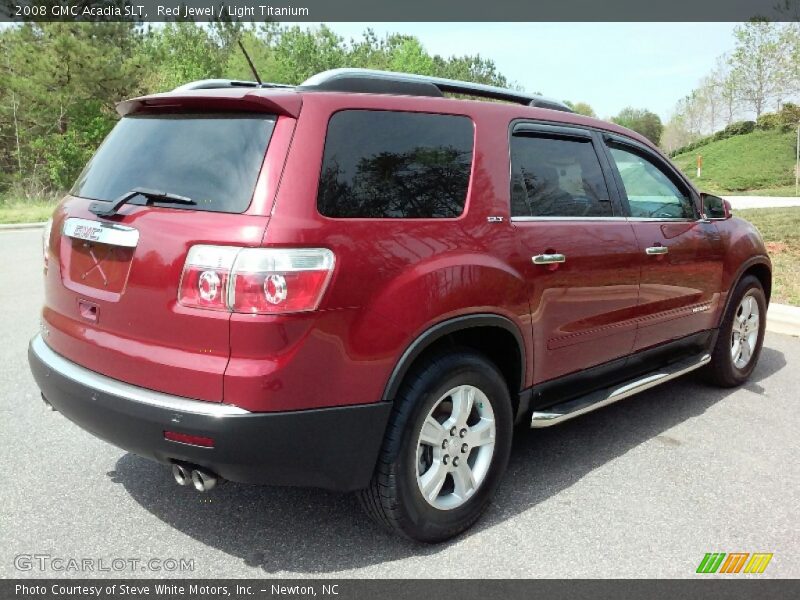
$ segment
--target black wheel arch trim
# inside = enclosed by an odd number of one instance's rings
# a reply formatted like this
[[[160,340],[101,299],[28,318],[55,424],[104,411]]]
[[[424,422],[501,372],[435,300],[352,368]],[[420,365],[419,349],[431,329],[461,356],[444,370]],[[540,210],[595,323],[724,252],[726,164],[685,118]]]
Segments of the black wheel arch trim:
[[[519,387],[515,392],[523,389],[525,384],[526,364],[526,355],[524,339],[517,325],[506,317],[491,313],[475,313],[449,319],[436,324],[423,331],[405,350],[396,364],[385,387],[382,397],[382,401],[390,402],[394,400],[402,382],[415,359],[419,357],[427,348],[438,340],[448,335],[459,331],[481,327],[500,327],[513,335],[517,343],[521,362]]]
[[[767,255],[756,255],[748,259],[741,264],[732,282],[733,282],[728,291],[724,308],[721,312],[717,326],[721,327],[723,319],[729,308],[733,298],[733,292],[749,269],[757,265],[763,265],[770,271],[770,280],[772,277],[772,265]],[[769,303],[769,296],[766,301]]]

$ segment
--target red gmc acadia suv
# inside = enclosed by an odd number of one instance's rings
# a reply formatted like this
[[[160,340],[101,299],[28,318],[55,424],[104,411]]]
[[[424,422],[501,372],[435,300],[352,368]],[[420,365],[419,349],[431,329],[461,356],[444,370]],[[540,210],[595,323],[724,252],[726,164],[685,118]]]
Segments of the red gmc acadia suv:
[[[509,458],[514,424],[548,427],[700,368],[712,383],[731,387],[748,379],[760,355],[771,285],[771,265],[759,233],[719,198],[699,192],[647,139],[622,127],[571,113],[563,104],[516,91],[443,79],[354,69],[323,72],[296,87],[212,79],[119,104],[121,119],[57,209],[44,238],[46,297],[39,334],[31,341],[28,360],[45,402],[88,431],[128,451],[171,465],[176,481],[204,491],[225,480],[357,491],[369,516],[416,541],[436,542],[457,535],[476,521],[494,494]],[[444,94],[504,100],[499,103],[459,99]]]

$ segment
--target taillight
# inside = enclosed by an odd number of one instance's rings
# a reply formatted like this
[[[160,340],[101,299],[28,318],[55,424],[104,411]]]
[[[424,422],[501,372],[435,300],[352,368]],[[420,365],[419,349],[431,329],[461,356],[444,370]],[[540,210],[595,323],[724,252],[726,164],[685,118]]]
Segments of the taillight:
[[[326,289],[335,265],[334,253],[327,249],[241,248],[218,246],[194,246],[190,251],[184,269],[179,296],[179,300],[183,305],[245,313],[272,314],[311,311],[317,308]]]
[[[180,303],[187,306],[219,310],[228,310],[227,291],[231,268],[240,248],[225,246],[218,246],[196,245],[191,248],[187,256],[182,275],[178,298]]]
[[[48,269],[49,261],[49,244],[51,233],[53,221],[51,217],[46,223],[44,227],[42,236],[43,252],[44,272],[46,275]]]

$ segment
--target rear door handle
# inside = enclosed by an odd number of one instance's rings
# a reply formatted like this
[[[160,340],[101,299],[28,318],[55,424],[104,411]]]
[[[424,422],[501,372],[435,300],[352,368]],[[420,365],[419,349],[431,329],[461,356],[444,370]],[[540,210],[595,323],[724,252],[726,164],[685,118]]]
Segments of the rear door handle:
[[[542,254],[533,256],[532,259],[533,263],[537,265],[543,265],[563,263],[567,260],[564,254],[553,253],[555,254]]]
[[[646,255],[663,255],[668,253],[668,247],[664,246],[655,246],[646,248]]]

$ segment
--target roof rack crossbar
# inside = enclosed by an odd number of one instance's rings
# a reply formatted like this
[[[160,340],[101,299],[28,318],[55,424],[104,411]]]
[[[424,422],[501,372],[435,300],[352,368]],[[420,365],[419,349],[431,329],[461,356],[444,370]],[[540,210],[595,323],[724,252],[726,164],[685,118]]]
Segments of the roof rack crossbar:
[[[531,106],[546,108],[568,112],[573,112],[567,105],[559,101],[521,91],[482,84],[428,76],[367,69],[343,68],[329,70],[315,75],[303,82],[298,89],[314,89],[322,91],[342,91],[376,93],[394,93],[414,95],[440,96],[447,92],[518,103]]]

